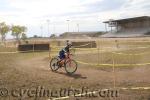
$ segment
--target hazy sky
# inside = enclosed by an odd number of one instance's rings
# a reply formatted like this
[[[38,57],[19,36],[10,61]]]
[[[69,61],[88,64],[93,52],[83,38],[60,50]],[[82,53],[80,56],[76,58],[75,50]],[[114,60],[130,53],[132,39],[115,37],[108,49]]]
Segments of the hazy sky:
[[[67,21],[69,18],[69,30],[72,31],[77,31],[77,24],[79,24],[80,31],[99,31],[104,30],[104,24],[101,22],[111,19],[116,19],[132,17],[139,16],[150,16],[150,1],[148,0],[0,0],[0,22],[4,21],[8,24],[16,24],[23,25],[27,26],[28,30],[27,32],[28,36],[31,36],[35,34],[39,35],[48,36],[49,36],[48,31],[48,25],[47,20],[50,20],[49,25],[49,29],[50,33],[62,33],[66,31],[68,31]]]

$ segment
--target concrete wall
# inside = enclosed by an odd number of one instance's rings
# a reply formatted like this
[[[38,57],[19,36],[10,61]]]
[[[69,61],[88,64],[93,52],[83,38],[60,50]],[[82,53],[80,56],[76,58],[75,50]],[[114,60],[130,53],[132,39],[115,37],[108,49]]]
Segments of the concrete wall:
[[[25,51],[23,52],[28,51],[49,51],[50,47],[49,49],[49,44],[26,44],[22,45],[18,45],[18,51],[23,51],[21,52]]]

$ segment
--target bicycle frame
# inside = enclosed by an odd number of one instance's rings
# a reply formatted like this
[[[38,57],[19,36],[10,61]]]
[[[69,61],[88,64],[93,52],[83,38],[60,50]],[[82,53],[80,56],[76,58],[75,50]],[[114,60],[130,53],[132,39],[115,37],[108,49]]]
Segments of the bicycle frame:
[[[65,62],[64,63],[71,60],[71,55],[73,54],[67,53],[67,55],[65,59]]]
[[[61,61],[63,61],[62,64],[63,65],[67,64],[66,63],[66,62],[70,62],[71,60],[71,55],[73,54],[67,53],[66,57]],[[68,64],[71,66],[71,63]]]

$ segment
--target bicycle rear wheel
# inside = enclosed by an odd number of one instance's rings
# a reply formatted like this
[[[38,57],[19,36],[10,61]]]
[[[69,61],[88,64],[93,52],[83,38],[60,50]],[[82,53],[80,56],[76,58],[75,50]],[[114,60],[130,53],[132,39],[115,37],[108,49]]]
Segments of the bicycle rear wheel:
[[[68,60],[65,64],[65,69],[68,74],[72,74],[76,72],[78,66],[76,61],[72,59]]]
[[[52,71],[57,71],[59,69],[59,65],[58,64],[59,58],[55,57],[56,58],[52,58],[50,62],[50,67]]]

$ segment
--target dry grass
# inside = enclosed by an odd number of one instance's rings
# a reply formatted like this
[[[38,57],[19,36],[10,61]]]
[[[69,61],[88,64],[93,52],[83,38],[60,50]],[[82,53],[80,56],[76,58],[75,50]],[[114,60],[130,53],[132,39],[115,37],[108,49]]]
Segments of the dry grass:
[[[0,52],[16,52],[17,50],[17,48],[13,47],[8,47],[0,46]]]
[[[90,88],[97,88],[112,87],[113,85],[113,74],[112,67],[107,66],[103,66],[97,67],[89,65],[85,65],[79,64],[79,68],[77,73],[73,76],[67,76],[64,71],[64,69],[60,69],[59,73],[54,73],[49,70],[49,65],[48,52],[37,52],[35,53],[28,53],[6,54],[0,54],[0,85],[3,87],[7,87],[8,89],[19,88],[30,88],[38,86],[44,86],[52,89],[53,88],[57,88],[71,87],[80,88],[83,86],[87,86]],[[100,51],[96,50],[93,50],[89,49],[88,51],[82,50],[75,50],[75,54],[74,57],[76,60],[80,60],[84,62],[93,63],[100,63],[98,64],[105,63],[112,64],[112,54],[110,51],[121,53],[129,54],[136,54],[150,51],[150,48],[137,49],[138,46],[146,47],[150,44],[146,41],[139,43],[131,42],[131,40],[128,42],[123,41],[119,40],[120,42],[119,41],[120,48],[116,49],[115,39],[113,40],[103,40],[99,42]],[[149,77],[149,69],[148,65],[146,66],[132,66],[124,67],[126,66],[120,67],[115,69],[117,74],[117,86],[120,87],[125,86],[123,87],[136,86],[148,86],[150,82]],[[131,64],[144,63],[149,62],[150,56],[150,54],[136,55],[130,56],[132,55],[121,55],[115,54],[114,57],[115,64]],[[150,91],[142,90],[130,91],[132,90],[128,90],[124,91],[120,91],[120,95],[123,97],[118,99],[126,98],[129,100],[146,100],[150,97],[149,94]],[[0,51],[14,51],[17,49],[13,48],[6,48],[2,47]],[[57,55],[59,51],[51,53],[52,54],[53,54]],[[44,100],[48,98],[46,98],[41,98],[41,100]],[[104,48],[107,47],[112,47],[112,49],[108,48]],[[29,100],[29,98],[25,98],[25,100]],[[104,50],[103,52],[100,50]],[[132,47],[132,50],[128,50],[131,49]],[[56,49],[59,50],[61,49]],[[10,99],[9,97],[8,100]]]

